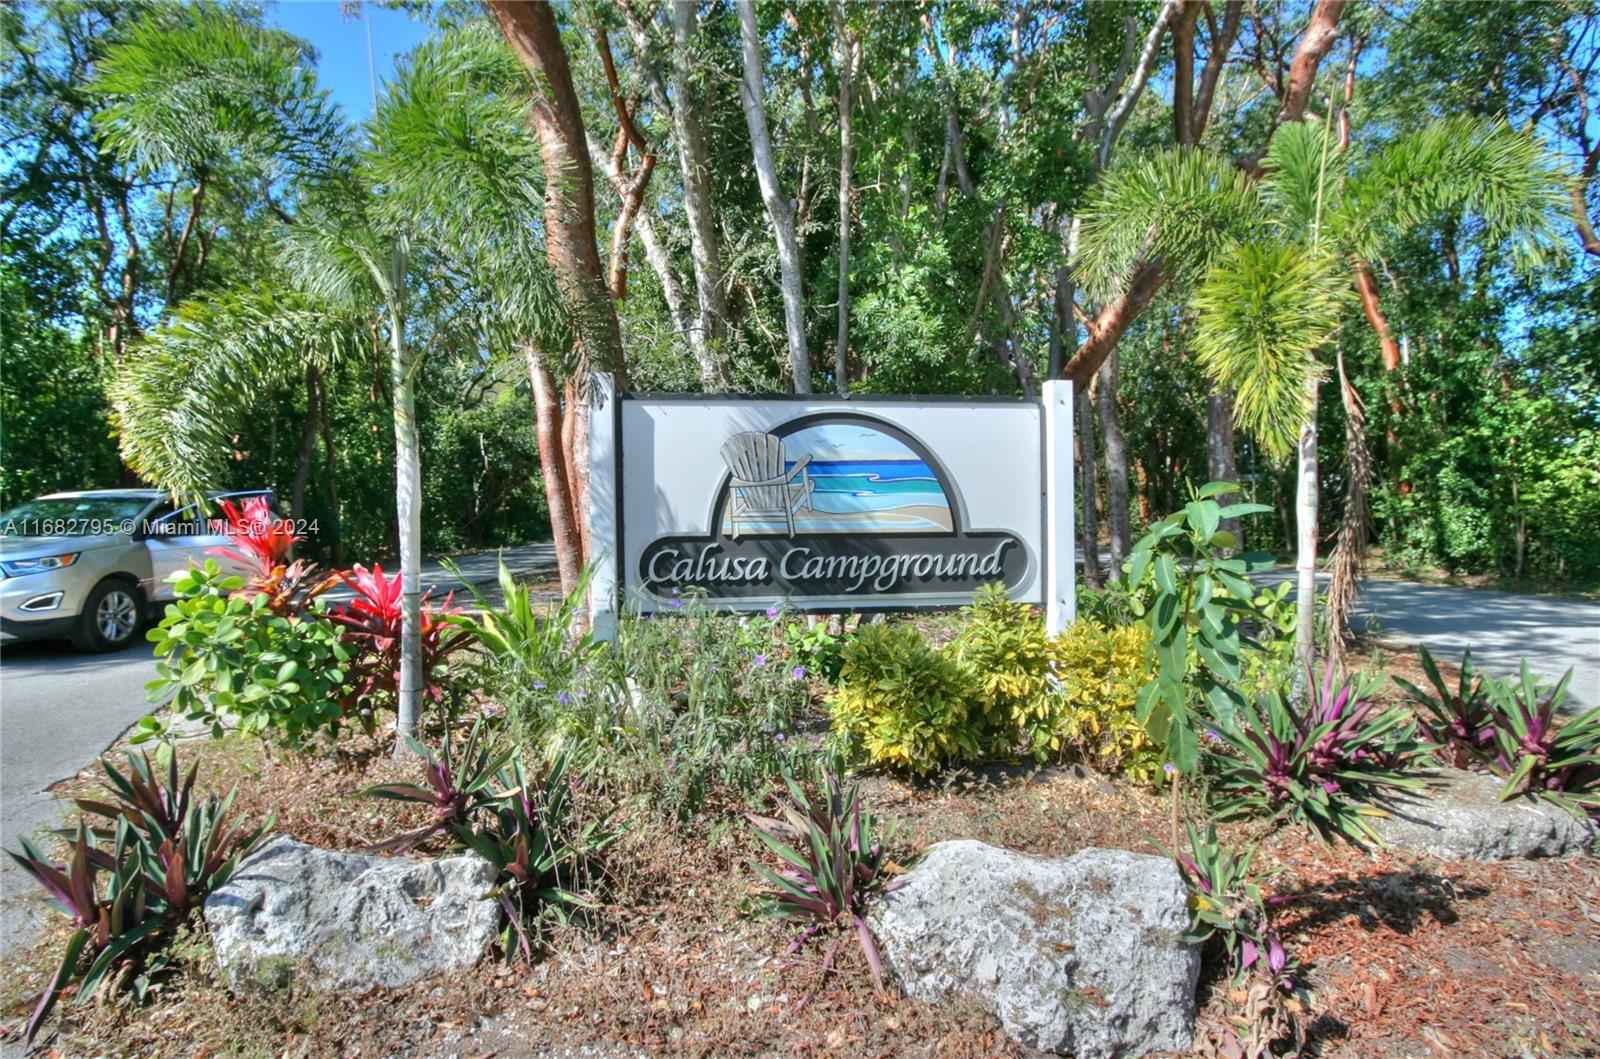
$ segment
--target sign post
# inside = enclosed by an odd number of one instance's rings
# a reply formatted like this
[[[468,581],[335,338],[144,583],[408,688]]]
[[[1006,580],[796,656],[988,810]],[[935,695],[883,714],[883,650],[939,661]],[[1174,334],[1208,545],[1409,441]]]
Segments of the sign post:
[[[592,616],[596,636],[610,637],[622,605],[645,613],[674,606],[689,592],[722,609],[761,610],[779,603],[805,612],[963,606],[984,583],[1002,582],[1013,598],[1042,606],[1052,632],[1071,622],[1075,601],[1071,383],[1047,383],[1043,398],[839,397],[736,397],[696,394],[617,394],[608,375],[592,381],[589,513],[593,551]]]

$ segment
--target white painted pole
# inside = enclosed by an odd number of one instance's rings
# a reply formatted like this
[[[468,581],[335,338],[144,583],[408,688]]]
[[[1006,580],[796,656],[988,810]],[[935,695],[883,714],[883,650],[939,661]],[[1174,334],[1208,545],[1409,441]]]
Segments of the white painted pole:
[[[1075,619],[1076,597],[1074,478],[1073,452],[1074,422],[1073,384],[1066,380],[1050,380],[1043,384],[1042,401],[1044,439],[1043,496],[1045,519],[1043,598],[1047,631],[1051,636],[1061,633]]]
[[[590,529],[592,578],[590,585],[590,615],[592,632],[596,639],[610,643],[615,639],[618,618],[619,554],[620,527],[617,523],[620,458],[620,440],[617,436],[617,398],[610,373],[595,373],[590,378],[590,472],[587,517]]]

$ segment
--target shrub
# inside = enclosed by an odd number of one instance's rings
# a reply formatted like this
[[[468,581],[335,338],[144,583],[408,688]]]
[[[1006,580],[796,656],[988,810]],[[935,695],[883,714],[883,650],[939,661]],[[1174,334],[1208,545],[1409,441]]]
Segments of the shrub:
[[[264,496],[248,497],[240,506],[229,500],[221,500],[224,528],[235,547],[209,548],[208,553],[233,559],[245,565],[251,571],[243,586],[235,593],[251,600],[258,594],[266,594],[266,609],[283,617],[298,617],[308,610],[316,599],[339,582],[339,573],[322,573],[315,565],[300,561],[288,562],[291,548],[302,538],[292,532],[291,522],[274,516]]]
[[[1481,678],[1474,679],[1470,648],[1465,652],[1461,661],[1457,688],[1453,692],[1448,688],[1429,652],[1424,647],[1420,651],[1420,663],[1437,695],[1433,695],[1400,677],[1393,678],[1420,708],[1417,717],[1418,727],[1434,746],[1433,753],[1442,765],[1464,768],[1489,762],[1495,742],[1493,717]]]
[[[1238,543],[1230,532],[1219,528],[1222,520],[1272,510],[1264,505],[1247,503],[1219,504],[1215,498],[1237,492],[1235,484],[1210,482],[1183,509],[1160,520],[1135,545],[1127,565],[1127,579],[1137,612],[1149,631],[1154,674],[1139,696],[1138,719],[1159,734],[1172,764],[1187,775],[1199,764],[1197,731],[1201,709],[1227,727],[1236,708],[1242,705],[1241,621],[1252,617],[1253,589],[1246,575],[1270,563],[1270,557],[1252,554],[1229,556]]]
[[[491,786],[514,755],[514,750],[494,751],[485,735],[481,719],[473,725],[465,747],[458,757],[453,753],[452,738],[447,729],[438,755],[408,734],[404,740],[423,762],[426,787],[407,783],[380,785],[363,792],[368,796],[430,805],[433,818],[421,828],[392,838],[371,847],[371,852],[403,852],[413,848],[442,831],[466,823],[474,812],[496,797]]]
[[[713,801],[743,805],[766,788],[771,779],[791,769],[806,749],[797,735],[810,694],[806,670],[784,651],[777,613],[742,617],[714,612],[695,596],[662,614],[629,616],[621,625],[618,644],[623,689],[619,694],[611,673],[565,707],[588,745],[610,750],[598,764],[657,807],[687,821]]]
[[[828,700],[835,740],[850,754],[873,764],[923,776],[954,762],[981,758],[986,750],[982,710],[973,706],[977,691],[970,670],[961,663],[955,651],[936,648],[911,625],[864,625],[844,647],[839,686]]]
[[[182,779],[175,756],[169,760],[165,783],[158,779],[148,756],[130,754],[127,775],[102,758],[112,800],[79,799],[77,804],[86,815],[103,819],[107,825],[92,828],[80,818],[66,863],[55,863],[25,838],[20,840],[21,852],[6,851],[9,857],[53,897],[52,903],[74,926],[57,968],[24,1030],[30,1044],[55,1003],[76,980],[78,1003],[93,998],[102,983],[128,981],[140,992],[160,965],[157,949],[212,890],[223,885],[272,824],[271,818],[252,830],[232,819],[232,795],[194,800],[195,765]]]
[[[1207,756],[1216,776],[1212,788],[1219,820],[1253,817],[1295,819],[1326,839],[1335,835],[1356,843],[1377,838],[1365,818],[1383,813],[1372,804],[1394,790],[1420,788],[1420,782],[1401,773],[1406,758],[1420,750],[1406,712],[1371,700],[1369,685],[1335,678],[1331,663],[1321,684],[1308,678],[1309,701],[1303,715],[1282,689],[1263,694],[1237,711],[1235,725],[1220,725],[1210,733],[1214,744],[1232,750],[1231,756],[1212,752]]]
[[[1050,688],[1051,644],[1039,615],[1029,605],[1012,600],[1003,584],[993,583],[979,587],[972,605],[962,609],[962,630],[953,644],[959,660],[970,672],[974,690],[974,705],[982,719],[982,730],[978,735],[984,753],[1002,756],[1021,748],[1043,758],[1057,736],[1056,711],[1046,693]]]
[[[870,902],[886,888],[892,826],[880,833],[874,818],[864,810],[858,786],[844,787],[836,765],[824,764],[814,774],[819,796],[811,799],[791,777],[786,780],[791,802],[781,807],[782,819],[746,814],[766,848],[785,865],[777,871],[758,864],[759,874],[774,888],[758,897],[766,913],[806,924],[788,948],[790,956],[824,933],[839,933],[824,958],[824,974],[831,969],[836,952],[846,936],[853,932],[878,985],[882,987],[882,960],[866,917]]]
[[[502,602],[496,607],[473,585],[468,585],[481,611],[480,615],[453,614],[448,621],[468,633],[478,647],[477,673],[489,692],[504,705],[515,741],[527,754],[542,753],[548,737],[562,742],[583,736],[585,725],[575,723],[584,712],[573,707],[590,692],[591,672],[610,676],[607,648],[582,628],[592,570],[586,568],[570,593],[547,612],[536,603],[528,585],[517,583],[502,560],[498,574]],[[445,565],[456,578],[464,581],[458,568],[447,561]]]
[[[243,593],[244,579],[221,576],[216,561],[209,558],[204,565],[170,575],[177,597],[158,626],[147,634],[155,646],[157,678],[146,685],[149,701],[156,703],[171,695],[173,713],[211,726],[214,735],[221,735],[223,723],[233,723],[246,733],[269,733],[295,746],[322,730],[336,735],[345,714],[338,702],[350,656],[337,627],[324,613],[319,600],[299,615],[276,613],[266,592]],[[166,732],[168,720],[151,716],[143,719],[133,742],[143,742]]]
[[[1030,746],[1036,754],[1069,752],[1102,773],[1120,774],[1137,783],[1157,783],[1162,779],[1163,748],[1136,719],[1136,699],[1146,680],[1145,658],[1148,651],[1148,633],[1140,626],[1109,628],[1082,618],[1050,643],[1051,682],[1049,724],[1040,727]]]
[[[1449,689],[1427,649],[1420,650],[1420,662],[1436,695],[1398,678],[1394,678],[1419,707],[1418,725],[1434,745],[1434,754],[1442,763],[1460,768],[1484,767],[1506,781],[1501,793],[1502,800],[1526,793],[1545,798],[1579,816],[1600,822],[1600,707],[1558,725],[1555,719],[1571,678],[1570,670],[1553,690],[1537,686],[1525,662],[1517,679],[1499,679],[1474,676],[1470,649],[1463,654],[1456,689]]]
[[[1191,825],[1185,825],[1190,849],[1173,855],[1190,895],[1191,929],[1185,940],[1196,945],[1217,938],[1224,947],[1231,973],[1236,980],[1255,966],[1269,942],[1267,905],[1252,864],[1256,849],[1250,848],[1239,854],[1219,842],[1214,824],[1208,826],[1204,837]]]
[[[837,680],[843,663],[842,652],[845,636],[830,633],[828,621],[819,618],[813,622],[787,619],[783,624],[782,641],[791,659],[807,673],[831,684]]]

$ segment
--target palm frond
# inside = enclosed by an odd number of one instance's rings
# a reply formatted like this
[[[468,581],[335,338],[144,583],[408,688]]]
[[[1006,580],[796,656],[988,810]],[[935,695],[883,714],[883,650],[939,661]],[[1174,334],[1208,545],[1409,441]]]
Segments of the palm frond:
[[[1272,137],[1264,161],[1265,172],[1261,182],[1261,193],[1273,212],[1275,222],[1286,234],[1309,241],[1311,230],[1316,221],[1320,200],[1325,218],[1331,213],[1329,207],[1341,201],[1343,185],[1357,149],[1353,147],[1340,152],[1325,126],[1312,122],[1285,123]]]
[[[1244,243],[1234,248],[1213,265],[1191,300],[1198,314],[1193,345],[1198,360],[1210,379],[1235,389],[1235,415],[1240,426],[1256,436],[1269,452],[1280,456],[1292,450],[1299,432],[1313,406],[1311,386],[1324,374],[1314,354],[1338,326],[1350,286],[1336,259],[1318,255],[1297,244]]]
[[[489,310],[480,321],[491,343],[502,346],[534,338],[543,349],[557,350],[570,344],[565,320],[540,239],[532,237],[543,230],[542,163],[526,112],[529,89],[526,74],[499,34],[484,23],[472,23],[434,37],[401,62],[371,122],[371,147],[365,160],[382,192],[377,208],[382,219],[429,246],[481,290]]]
[[[1397,139],[1375,155],[1351,183],[1340,212],[1342,219],[1338,238],[1361,256],[1375,257],[1384,241],[1394,234],[1454,215],[1474,217],[1482,224],[1484,246],[1508,246],[1519,269],[1530,269],[1558,258],[1565,248],[1555,224],[1565,205],[1566,182],[1542,143],[1532,133],[1513,131],[1507,124],[1465,116],[1432,123]]]
[[[353,320],[299,294],[262,289],[224,292],[180,305],[163,325],[147,334],[122,363],[110,387],[124,460],[141,476],[178,496],[190,497],[223,482],[238,432],[252,400],[264,390],[295,378],[307,362],[329,369],[362,349],[363,336]]]
[[[1079,253],[1078,280],[1093,298],[1111,299],[1135,268],[1158,257],[1168,263],[1178,284],[1193,283],[1203,276],[1211,262],[1235,243],[1255,237],[1264,229],[1268,216],[1248,176],[1219,154],[1198,150],[1183,150],[1150,156],[1110,170],[1096,188],[1085,211]]]
[[[274,174],[316,179],[331,178],[350,157],[349,129],[327,91],[318,88],[312,55],[303,41],[283,31],[263,26],[227,6],[159,6],[130,26],[126,36],[97,63],[93,89],[105,102],[95,119],[108,147],[146,172],[169,166],[188,172],[235,153]]]

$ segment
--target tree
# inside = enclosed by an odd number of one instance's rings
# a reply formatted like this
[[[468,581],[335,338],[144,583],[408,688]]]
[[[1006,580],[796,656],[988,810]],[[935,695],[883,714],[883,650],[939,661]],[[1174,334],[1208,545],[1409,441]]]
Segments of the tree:
[[[736,0],[742,45],[743,75],[740,84],[740,95],[749,131],[761,194],[777,245],[787,340],[794,391],[803,394],[811,393],[810,360],[807,346],[802,262],[799,244],[796,237],[794,211],[788,199],[784,196],[774,161],[772,140],[767,121],[763,77],[764,40],[758,25],[753,0]]]

